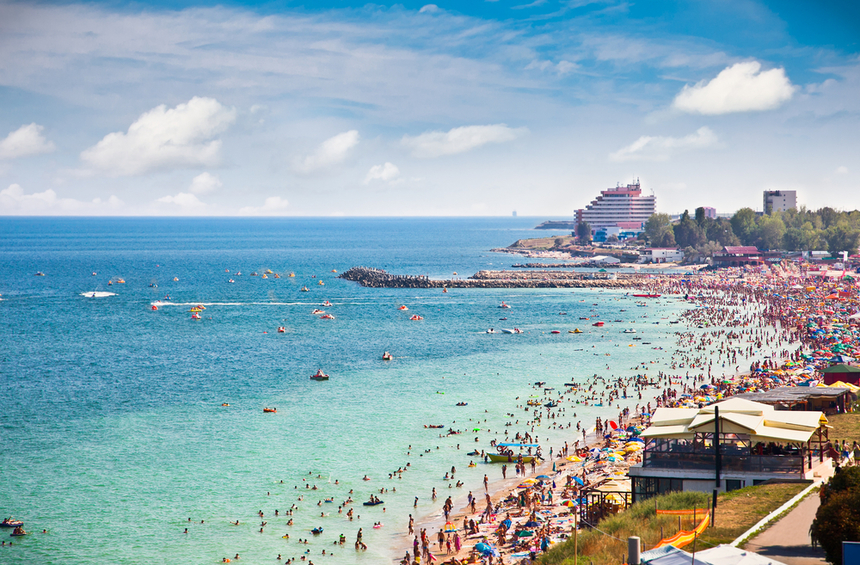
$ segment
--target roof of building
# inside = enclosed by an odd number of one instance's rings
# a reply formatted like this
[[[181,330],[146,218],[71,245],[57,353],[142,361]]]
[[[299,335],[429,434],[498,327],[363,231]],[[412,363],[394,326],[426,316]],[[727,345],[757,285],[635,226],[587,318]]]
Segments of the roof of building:
[[[756,402],[773,403],[795,403],[816,398],[828,398],[835,399],[844,394],[851,391],[847,388],[824,387],[818,386],[816,387],[779,387],[765,391],[737,394],[735,398]]]
[[[761,252],[754,246],[724,246],[724,252],[730,254],[757,254]]]
[[[691,439],[697,433],[714,431],[715,408],[719,407],[720,427],[722,432],[749,436],[751,440],[757,441],[781,443],[798,443],[808,441],[819,427],[827,424],[827,419],[821,411],[776,411],[773,406],[752,401],[744,398],[733,397],[727,400],[698,409],[680,408],[658,408],[652,416],[651,424],[641,435],[645,438],[678,439]]]
[[[844,364],[838,364],[829,367],[820,371],[822,373],[853,373],[860,372],[860,366],[855,366]]]

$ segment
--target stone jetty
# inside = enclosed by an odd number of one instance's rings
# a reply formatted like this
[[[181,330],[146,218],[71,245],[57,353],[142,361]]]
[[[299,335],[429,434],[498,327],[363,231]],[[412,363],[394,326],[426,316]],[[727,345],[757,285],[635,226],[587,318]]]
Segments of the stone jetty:
[[[536,271],[480,271],[468,278],[443,280],[430,278],[422,275],[395,275],[380,269],[365,267],[353,267],[341,274],[339,278],[356,282],[362,286],[376,288],[625,288],[636,287],[645,281],[642,276],[633,274],[585,273],[546,270]]]

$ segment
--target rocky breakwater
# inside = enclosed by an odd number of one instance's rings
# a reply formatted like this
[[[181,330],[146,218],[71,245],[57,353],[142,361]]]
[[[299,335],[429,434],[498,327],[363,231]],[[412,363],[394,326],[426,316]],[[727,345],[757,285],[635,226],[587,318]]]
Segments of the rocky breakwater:
[[[555,271],[547,270],[523,272],[505,271],[481,271],[466,279],[457,279],[439,280],[420,275],[394,275],[380,269],[365,267],[354,267],[341,274],[339,278],[356,282],[362,286],[376,288],[627,288],[640,286],[641,275],[631,275],[596,273],[579,273],[567,271]]]

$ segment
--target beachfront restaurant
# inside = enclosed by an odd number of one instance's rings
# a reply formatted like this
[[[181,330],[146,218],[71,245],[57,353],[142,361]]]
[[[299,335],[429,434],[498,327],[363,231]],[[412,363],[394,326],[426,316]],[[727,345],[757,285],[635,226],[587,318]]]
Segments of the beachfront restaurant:
[[[642,462],[629,468],[633,502],[671,491],[725,492],[770,481],[810,481],[818,477],[827,477],[833,474],[833,463],[827,456],[828,429],[826,416],[820,411],[777,411],[773,406],[738,398],[730,399],[701,408],[657,408],[651,419],[651,425],[640,434],[645,441]]]

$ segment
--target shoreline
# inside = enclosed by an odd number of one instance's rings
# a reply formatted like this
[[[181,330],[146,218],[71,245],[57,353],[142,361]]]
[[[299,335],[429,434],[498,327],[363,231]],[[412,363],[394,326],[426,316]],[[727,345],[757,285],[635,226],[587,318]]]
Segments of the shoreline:
[[[740,366],[745,364],[743,359],[752,360],[761,359],[765,352],[765,347],[760,347],[754,352],[750,346],[750,355],[740,355],[741,359],[725,364],[722,371],[713,365],[713,349],[703,351],[701,356],[707,361],[703,366],[687,368],[683,365],[662,372],[661,378],[650,374],[649,379],[659,378],[659,389],[670,390],[676,395],[690,389],[690,372],[693,371],[693,387],[697,386],[700,380],[706,382],[719,380],[737,383],[751,375],[750,371]],[[764,315],[770,305],[768,299],[758,296],[751,300],[725,308],[734,310],[737,316],[760,320],[759,326],[745,327],[751,338],[766,336],[767,350],[772,354],[764,357],[773,360],[779,359],[779,367],[790,358],[770,349],[781,348],[790,352],[803,347],[803,342],[793,333],[795,329],[777,320],[767,319]],[[473,546],[482,539],[492,543],[493,532],[485,526],[479,528],[479,534],[465,537],[460,551],[449,554],[439,549],[436,539],[436,535],[445,522],[443,514],[436,510],[420,520],[416,520],[416,535],[423,528],[427,528],[433,560],[457,563],[471,555]],[[533,473],[527,471],[525,476],[498,480],[491,483],[490,494],[494,506],[516,491],[517,485],[528,477],[544,473],[550,476],[553,462],[561,462],[552,480],[563,484],[570,473],[586,472],[590,467],[587,460],[581,463],[569,463],[563,459],[554,458],[543,462]],[[670,276],[659,277],[648,280],[648,288],[660,289],[664,292],[678,291],[678,282]],[[693,336],[697,335],[694,330],[703,326],[696,325],[693,316],[686,315],[695,310],[694,306],[685,313],[686,323],[682,332],[674,332],[678,338],[677,348],[681,349],[681,338],[686,334]],[[459,496],[449,520],[456,526],[467,516],[472,514],[462,506],[467,497]],[[556,503],[546,508],[554,511],[555,519],[569,525],[571,521],[576,525],[579,512],[557,512],[561,507]],[[730,288],[714,288],[710,292],[726,301],[734,290]],[[603,444],[606,440],[588,434],[587,449]],[[726,333],[732,325],[714,324],[706,328]],[[399,544],[401,556],[412,549],[411,542]],[[660,392],[649,390],[648,397],[659,404]],[[503,563],[513,553],[503,548],[499,562]],[[630,480],[625,469],[622,478]]]

